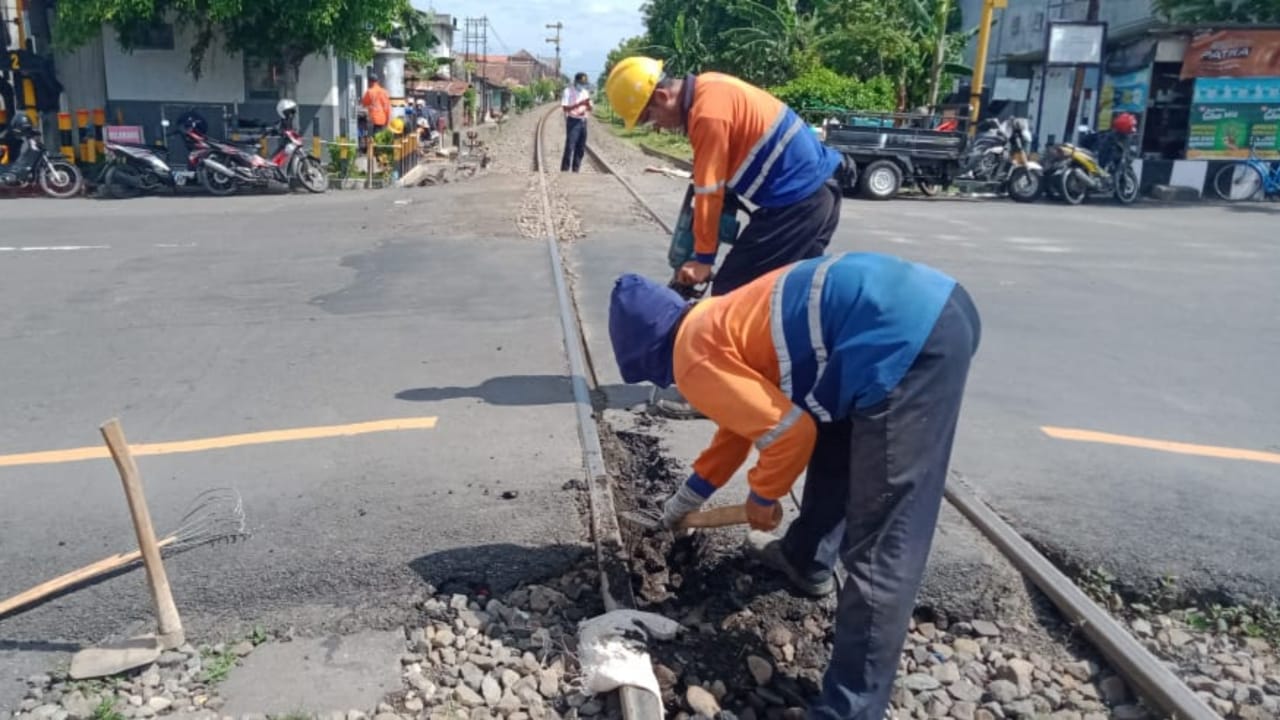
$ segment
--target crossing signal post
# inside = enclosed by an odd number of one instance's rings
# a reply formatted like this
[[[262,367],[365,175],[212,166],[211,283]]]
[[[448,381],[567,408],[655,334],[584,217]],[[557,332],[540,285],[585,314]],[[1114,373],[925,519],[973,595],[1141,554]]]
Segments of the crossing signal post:
[[[1008,0],[984,0],[979,25],[978,42],[971,84],[969,130],[970,136],[975,133],[980,111],[981,100],[985,76],[991,29],[993,22],[994,9],[1008,7]]]

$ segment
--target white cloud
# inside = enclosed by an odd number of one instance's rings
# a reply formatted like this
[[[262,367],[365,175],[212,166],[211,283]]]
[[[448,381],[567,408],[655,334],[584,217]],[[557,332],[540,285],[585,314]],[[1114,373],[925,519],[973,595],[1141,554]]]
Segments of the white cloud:
[[[555,46],[545,40],[554,36],[554,30],[544,27],[558,21],[564,24],[561,33],[561,50],[565,73],[570,76],[579,71],[585,71],[593,78],[601,72],[608,52],[624,39],[644,32],[640,8],[642,0],[545,0],[461,0],[455,5],[445,0],[412,0],[417,7],[450,14],[458,19],[458,31],[455,38],[455,49],[462,49],[464,18],[487,16],[491,28],[488,43],[490,53],[513,53],[523,48],[539,56],[553,56]]]

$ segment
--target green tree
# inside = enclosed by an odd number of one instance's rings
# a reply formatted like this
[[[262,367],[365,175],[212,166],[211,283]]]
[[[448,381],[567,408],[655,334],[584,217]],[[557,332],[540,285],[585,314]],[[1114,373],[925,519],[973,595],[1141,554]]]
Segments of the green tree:
[[[192,75],[199,78],[208,49],[218,40],[229,50],[272,62],[281,72],[282,94],[295,95],[298,69],[305,58],[313,54],[333,52],[366,63],[374,54],[373,36],[390,37],[397,22],[406,17],[409,0],[58,0],[56,43],[69,49],[77,47],[100,35],[104,24],[112,25],[123,48],[132,50],[147,28],[164,19],[195,30],[196,41],[192,48],[188,68]]]
[[[1280,24],[1280,0],[1155,0],[1154,4],[1160,15],[1171,22],[1186,23],[1226,22],[1248,24]]]
[[[965,46],[975,31],[961,32],[961,19],[958,4],[947,0],[903,0],[897,3],[883,3],[876,0],[853,0],[842,3],[832,3],[820,11],[826,32],[818,44],[825,64],[837,72],[863,78],[885,75],[893,78],[898,87],[898,109],[921,104],[934,104],[947,76],[969,74],[968,69],[958,64]]]
[[[885,76],[878,76],[865,81],[838,74],[827,68],[815,68],[781,85],[770,88],[770,92],[801,114],[808,122],[818,122],[824,115],[842,110],[879,111],[891,111],[896,103],[896,93],[893,81]]]
[[[597,82],[598,87],[602,89],[609,74],[616,64],[627,57],[638,55],[653,55],[655,51],[647,36],[643,35],[624,39],[612,50],[607,54],[604,66]]]

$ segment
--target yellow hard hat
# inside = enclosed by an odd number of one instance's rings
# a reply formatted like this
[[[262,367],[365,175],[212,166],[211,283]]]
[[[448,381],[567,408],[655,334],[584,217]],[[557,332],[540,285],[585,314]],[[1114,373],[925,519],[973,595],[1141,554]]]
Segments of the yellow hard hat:
[[[396,134],[400,134],[403,133],[404,127],[404,122],[402,118],[396,117],[391,121],[390,126],[391,131]]]
[[[663,75],[663,61],[643,56],[630,56],[618,62],[611,71],[605,85],[605,91],[613,110],[621,116],[627,129],[633,128],[649,102],[655,88]]]

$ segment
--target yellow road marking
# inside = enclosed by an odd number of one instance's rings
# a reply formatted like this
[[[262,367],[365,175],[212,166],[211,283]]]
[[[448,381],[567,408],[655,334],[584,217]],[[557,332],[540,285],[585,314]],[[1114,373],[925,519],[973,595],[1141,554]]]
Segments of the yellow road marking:
[[[130,444],[132,455],[140,456],[196,452],[243,446],[361,435],[382,432],[425,429],[434,429],[438,417],[408,417],[341,425],[305,427],[158,443]],[[0,455],[0,467],[70,462],[111,457],[104,445],[18,454]]]
[[[1086,430],[1044,426],[1040,429],[1049,437],[1065,440],[1111,444],[1173,453],[1226,459],[1243,460],[1275,464],[1280,464],[1280,453],[1169,441],[1105,433]]]

